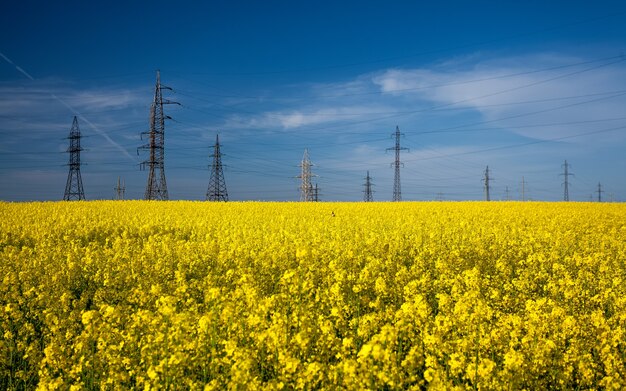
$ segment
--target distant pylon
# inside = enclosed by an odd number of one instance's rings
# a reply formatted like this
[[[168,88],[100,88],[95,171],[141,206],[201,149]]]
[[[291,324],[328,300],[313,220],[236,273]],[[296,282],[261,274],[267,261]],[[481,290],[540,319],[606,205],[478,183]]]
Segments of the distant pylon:
[[[163,107],[164,104],[178,104],[180,103],[162,99],[162,90],[172,90],[171,88],[161,85],[160,78],[160,71],[156,72],[156,83],[154,97],[151,107],[150,114],[150,132],[141,132],[141,136],[145,135],[149,135],[149,142],[137,149],[149,149],[149,159],[141,163],[141,169],[145,169],[146,164],[149,166],[148,180],[144,196],[144,200],[167,200],[169,199],[164,170],[164,141],[165,119],[170,119],[172,118],[164,114]]]
[[[367,202],[372,202],[373,200],[373,194],[372,187],[371,178],[369,174],[369,170],[368,172],[367,170],[366,181],[364,185],[365,188],[364,193],[364,201]]]
[[[403,134],[399,132],[399,128],[400,127],[396,126],[396,132],[392,133],[392,137],[395,137],[395,146],[391,148],[386,149],[395,151],[395,161],[391,164],[394,168],[394,180],[393,197],[393,201],[401,201],[402,199],[401,193],[400,174],[400,167],[402,164],[400,161],[400,150],[408,150],[408,148],[400,148],[400,138]]]
[[[320,194],[319,191],[318,184],[316,183],[313,189],[313,201],[315,202],[319,202],[319,198]]]
[[[602,202],[602,198],[601,194],[605,191],[602,190],[602,186],[600,182],[598,184],[598,190],[596,191],[598,194],[598,202]]]
[[[301,169],[301,174],[297,178],[301,178],[300,195],[300,201],[314,201],[314,192],[311,180],[314,175],[311,172],[312,163],[309,158],[308,149],[305,149],[302,161],[300,165]]]
[[[506,186],[505,189],[505,199],[506,201],[510,201],[511,197],[510,199],[510,192],[508,186]]]
[[[217,135],[214,147],[214,153],[209,156],[214,158],[211,167],[211,171],[209,183],[206,195],[206,201],[228,201],[228,195],[226,187],[225,180],[223,173],[223,166],[221,160],[221,153],[219,141],[219,135]]]
[[[121,181],[120,177],[118,176],[117,184],[115,188],[114,189],[116,192],[116,200],[122,200],[124,199],[125,191],[125,183]]]
[[[569,181],[567,177],[575,175],[568,171],[569,166],[570,166],[567,161],[568,160],[565,160],[563,165],[561,166],[564,168],[564,172],[562,174],[558,174],[564,176],[564,183],[563,181],[564,189],[564,196],[563,200],[565,201],[569,201],[569,191],[568,189],[569,185]]]
[[[69,171],[66,184],[64,196],[63,200],[67,201],[74,200],[85,200],[84,192],[80,170],[81,163],[80,160],[80,151],[82,151],[80,142],[81,136],[80,130],[78,124],[77,116],[74,116],[72,126],[68,138],[70,141],[70,145],[67,151],[70,155],[69,162]]]
[[[525,188],[526,184],[524,176],[522,176],[521,189],[521,197],[522,201],[523,201],[527,200],[525,198],[526,191]]]
[[[489,175],[489,169],[487,165],[485,172],[484,171],[484,176],[485,174],[483,181],[484,181],[485,191],[485,197],[486,201],[490,201],[490,181],[491,179]]]

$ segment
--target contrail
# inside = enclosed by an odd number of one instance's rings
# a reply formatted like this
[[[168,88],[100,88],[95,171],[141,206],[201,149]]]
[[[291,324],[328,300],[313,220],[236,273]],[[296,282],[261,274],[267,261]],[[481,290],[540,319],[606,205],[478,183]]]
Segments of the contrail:
[[[113,146],[115,147],[128,157],[131,161],[136,162],[135,158],[128,153],[121,145],[117,143],[113,140],[103,131],[97,126],[90,121],[66,102],[54,94],[50,94],[51,97],[63,105],[71,111],[75,115],[90,126],[93,130],[109,142]],[[0,57],[2,57],[6,62],[15,67],[16,70],[32,81],[35,81],[35,78],[19,66],[12,61],[1,52],[0,53]]]

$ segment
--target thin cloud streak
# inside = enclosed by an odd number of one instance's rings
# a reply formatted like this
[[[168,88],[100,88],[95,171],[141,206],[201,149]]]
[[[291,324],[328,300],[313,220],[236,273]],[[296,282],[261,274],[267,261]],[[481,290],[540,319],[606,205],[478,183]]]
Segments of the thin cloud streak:
[[[94,131],[103,137],[106,141],[117,149],[121,152],[132,161],[136,163],[136,159],[127,152],[123,147],[108,136],[109,135],[89,120],[77,110],[72,106],[54,94],[50,94],[51,97],[60,103],[68,109],[75,115],[80,118],[83,122],[87,123]],[[32,81],[35,81],[35,78],[33,77],[23,69],[17,65],[1,52],[0,51],[0,56],[11,65],[13,65],[16,69],[16,70],[24,75]]]

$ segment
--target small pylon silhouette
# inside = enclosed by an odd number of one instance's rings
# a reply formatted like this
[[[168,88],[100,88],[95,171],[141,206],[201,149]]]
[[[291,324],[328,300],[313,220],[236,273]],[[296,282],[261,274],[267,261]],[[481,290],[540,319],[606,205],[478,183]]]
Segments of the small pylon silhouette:
[[[211,167],[211,171],[208,189],[207,188],[206,199],[208,201],[228,201],[228,195],[226,187],[221,159],[221,154],[219,140],[219,135],[217,135],[214,147],[214,153],[209,156],[214,158]]]
[[[76,115],[74,117],[72,125],[68,138],[70,141],[70,145],[67,151],[70,155],[69,164],[69,171],[66,184],[64,196],[63,200],[67,201],[74,200],[85,200],[84,192],[80,170],[81,163],[80,160],[80,151],[83,150],[80,143],[81,135]]]
[[[122,181],[121,180],[119,176],[118,177],[117,184],[115,188],[114,189],[116,193],[116,200],[124,200],[125,188],[125,183]]]
[[[371,202],[373,201],[373,197],[372,192],[373,194],[372,187],[371,178],[369,174],[369,171],[367,171],[366,181],[364,185],[365,188],[364,193],[364,201],[367,202]]]

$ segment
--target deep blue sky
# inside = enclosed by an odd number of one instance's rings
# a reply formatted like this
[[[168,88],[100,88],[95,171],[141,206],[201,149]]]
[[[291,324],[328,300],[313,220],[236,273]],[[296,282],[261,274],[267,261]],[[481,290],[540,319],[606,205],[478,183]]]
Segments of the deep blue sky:
[[[398,126],[405,133],[402,177],[403,199],[483,199],[482,174],[488,164],[494,178],[491,198],[519,198],[523,176],[527,198],[547,200],[562,199],[561,165],[566,158],[576,176],[571,179],[570,198],[587,201],[602,181],[605,199],[626,200],[626,27],[624,2],[533,1],[525,2],[357,2],[208,2],[202,5],[184,2],[131,2],[125,3],[4,1],[0,6],[0,101],[0,200],[56,200],[62,198],[67,174],[67,137],[74,113],[78,113],[84,144],[82,175],[87,199],[109,199],[118,176],[125,180],[128,198],[142,198],[147,175],[137,164],[147,157],[136,153],[140,132],[146,131],[156,68],[161,70],[162,82],[175,90],[166,97],[181,103],[182,107],[165,107],[172,120],[166,124],[166,173],[171,199],[203,199],[208,183],[209,147],[219,131],[230,199],[298,200],[298,163],[308,147],[323,200],[361,200],[366,170],[373,176],[376,200],[391,200],[393,177],[390,133]]]

